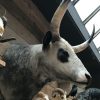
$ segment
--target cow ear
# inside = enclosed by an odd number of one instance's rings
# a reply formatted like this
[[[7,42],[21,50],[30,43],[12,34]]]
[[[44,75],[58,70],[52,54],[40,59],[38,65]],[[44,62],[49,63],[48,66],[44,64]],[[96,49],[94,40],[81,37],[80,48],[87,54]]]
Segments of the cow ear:
[[[49,48],[50,44],[50,43],[52,40],[52,34],[49,30],[44,37],[43,40],[43,50],[45,50]]]

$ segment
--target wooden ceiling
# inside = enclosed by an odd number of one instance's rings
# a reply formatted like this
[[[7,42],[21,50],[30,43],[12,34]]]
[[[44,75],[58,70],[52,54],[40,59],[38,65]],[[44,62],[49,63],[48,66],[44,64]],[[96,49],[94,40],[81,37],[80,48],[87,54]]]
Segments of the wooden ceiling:
[[[11,1],[7,0],[0,0],[0,4],[6,9],[8,13],[6,14],[8,18],[8,21],[10,22],[9,20],[11,19],[12,21],[11,16],[15,16],[13,17],[16,18],[27,30],[35,36],[37,40],[41,41],[44,34],[45,33],[49,30],[49,23],[47,21],[38,9],[31,0],[9,0]],[[18,27],[17,22],[16,25],[13,26]],[[11,25],[11,23],[8,23],[9,24]],[[20,32],[19,35],[20,37]],[[13,22],[12,23],[13,25]]]

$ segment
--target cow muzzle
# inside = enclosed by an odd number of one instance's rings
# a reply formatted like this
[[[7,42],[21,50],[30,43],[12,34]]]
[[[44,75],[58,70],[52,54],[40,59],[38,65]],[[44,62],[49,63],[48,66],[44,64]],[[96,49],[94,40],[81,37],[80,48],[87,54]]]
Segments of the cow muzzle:
[[[76,83],[83,84],[87,86],[89,86],[91,84],[92,80],[92,78],[90,74],[89,73],[85,73],[85,74],[80,73],[77,78],[76,81]]]

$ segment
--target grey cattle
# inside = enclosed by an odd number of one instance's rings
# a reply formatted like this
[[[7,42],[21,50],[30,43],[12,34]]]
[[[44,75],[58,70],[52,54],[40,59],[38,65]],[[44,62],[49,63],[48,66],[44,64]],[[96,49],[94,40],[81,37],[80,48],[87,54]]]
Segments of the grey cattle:
[[[86,49],[93,38],[95,30],[93,28],[93,33],[89,40],[79,45],[75,46],[71,46],[66,40],[61,37],[60,38],[59,30],[61,21],[67,9],[70,2],[70,0],[62,0],[61,4],[59,6],[54,14],[53,18],[52,18],[50,26],[50,30],[48,31],[44,37],[43,42],[42,44],[33,45],[19,44],[11,44],[5,51],[3,55],[3,59],[6,63],[6,67],[1,69],[0,70],[0,88],[1,92],[5,99],[6,100],[32,100],[32,97],[36,94],[37,94],[40,89],[49,81],[61,81],[61,80],[65,81],[70,80],[74,82],[79,84],[83,84],[88,85],[91,81],[91,76],[89,72],[86,69],[81,61],[77,56],[76,53],[83,51],[85,49]]]
[[[90,88],[88,89],[83,92],[79,93],[75,100],[100,100],[100,89],[96,88]]]

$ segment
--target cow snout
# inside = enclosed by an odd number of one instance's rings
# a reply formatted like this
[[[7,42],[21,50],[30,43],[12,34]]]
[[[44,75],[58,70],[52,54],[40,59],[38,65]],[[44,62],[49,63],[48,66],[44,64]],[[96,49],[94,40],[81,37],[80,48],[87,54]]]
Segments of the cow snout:
[[[87,72],[83,71],[81,71],[77,74],[76,81],[76,82],[89,85],[91,84],[92,79],[91,75]],[[85,72],[85,73],[84,74],[84,72]]]
[[[90,75],[86,74],[84,75],[86,76],[88,85],[90,85],[92,81],[92,77]]]

